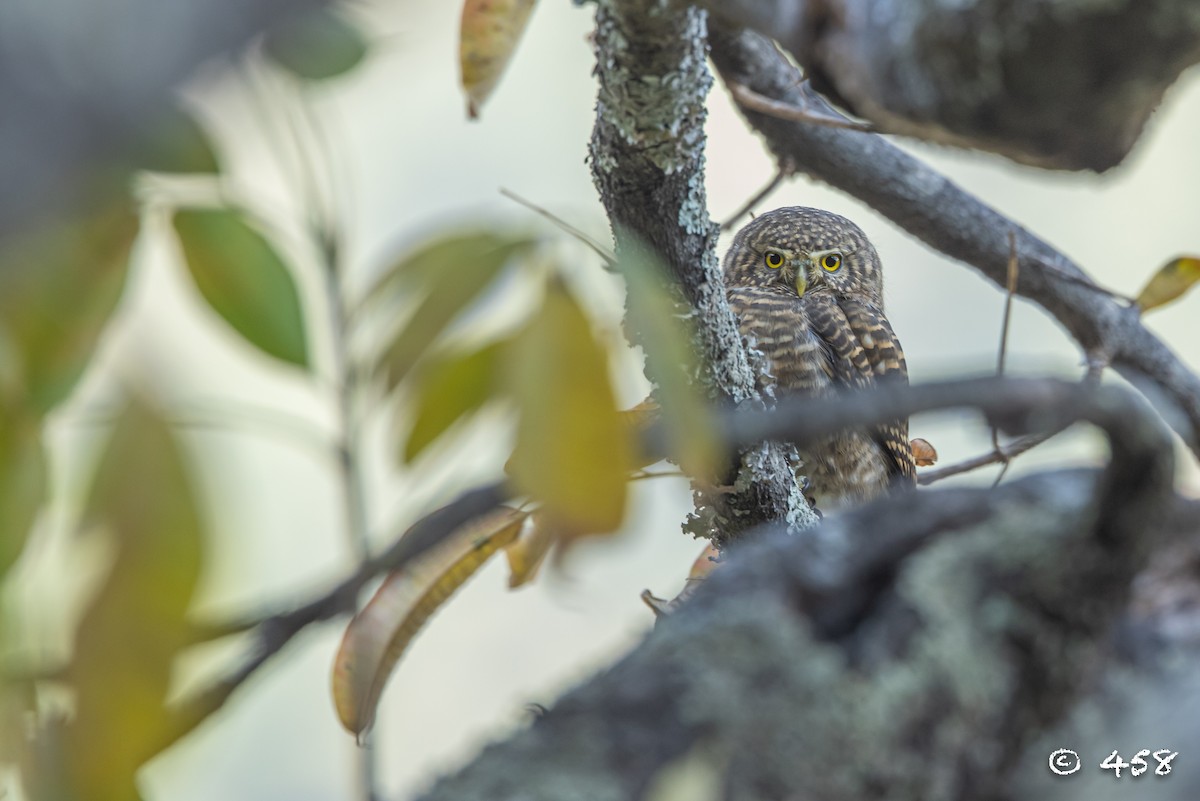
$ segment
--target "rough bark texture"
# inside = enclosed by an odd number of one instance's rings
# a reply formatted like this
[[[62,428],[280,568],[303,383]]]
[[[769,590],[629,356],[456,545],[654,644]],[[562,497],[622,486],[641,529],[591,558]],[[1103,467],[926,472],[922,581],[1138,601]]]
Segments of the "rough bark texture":
[[[886,130],[950,144],[994,151],[1022,162],[1055,168],[1105,170],[1123,161],[1167,89],[1184,69],[1200,60],[1200,5],[1176,0],[965,0],[739,0],[706,3],[714,12],[778,40],[803,64],[823,91]]]
[[[1079,415],[1100,425],[1108,435],[1114,456],[1106,470],[1041,474],[997,490],[912,491],[828,520],[804,537],[776,537],[744,547],[625,660],[569,695],[527,730],[487,750],[463,772],[438,784],[427,799],[637,799],[682,754],[702,752],[728,799],[981,799],[1001,796],[1027,746],[1090,692],[1115,662],[1108,635],[1124,618],[1134,577],[1165,537],[1197,529],[1196,507],[1173,496],[1170,437],[1151,410],[1127,392],[1107,389],[1095,393],[1054,382],[1007,384],[967,382],[933,388],[895,389],[846,412],[845,402],[809,405],[821,423],[790,425],[796,417],[775,413],[772,431],[804,439],[830,425],[968,401],[1020,428]],[[1049,772],[1023,778],[1041,796],[1055,786]]]
[[[324,0],[128,0],[114,3],[88,0],[6,0],[0,4],[0,132],[0,239],[37,217],[79,204],[82,194],[95,189],[100,166],[106,179],[113,170],[112,162],[127,157],[152,120],[169,102],[178,85],[205,59],[240,46],[279,18],[321,4]]]
[[[1131,381],[1143,386],[1147,379],[1159,388],[1163,400],[1176,407],[1166,414],[1192,451],[1200,456],[1200,381],[1169,348],[1143,326],[1135,309],[1117,302],[1099,290],[1085,286],[1091,279],[1070,259],[878,135],[803,124],[744,110],[748,122],[765,136],[769,148],[795,168],[855,196],[927,244],[974,267],[1002,288],[1006,282],[1009,253],[1008,234],[1013,232],[1021,268],[1017,292],[1047,309],[1079,343],[1090,358],[1110,363]],[[710,33],[713,59],[724,81],[740,83],[766,96],[794,104],[813,97],[799,86],[800,74],[770,41],[754,33],[713,25]]]
[[[715,249],[719,229],[708,217],[704,185],[705,99],[711,83],[706,61],[705,12],[693,7],[679,8],[651,0],[604,0],[596,5],[596,40],[598,89],[597,118],[589,151],[594,179],[613,227],[619,260],[645,258],[645,248],[664,266],[695,325],[697,351],[704,367],[700,378],[712,398],[737,402],[756,400],[754,373],[726,299]],[[812,525],[816,519],[798,490],[782,447],[763,443],[744,453],[740,470],[726,479],[734,492],[697,492],[696,512],[687,530],[724,544],[747,528],[768,520],[789,520],[797,529]],[[652,380],[678,366],[655,363],[655,347],[634,328],[630,337],[647,351],[647,375]]]

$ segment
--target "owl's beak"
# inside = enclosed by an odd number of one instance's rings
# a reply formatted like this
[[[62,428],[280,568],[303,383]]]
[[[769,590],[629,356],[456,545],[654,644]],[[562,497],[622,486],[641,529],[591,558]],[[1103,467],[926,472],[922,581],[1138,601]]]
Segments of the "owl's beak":
[[[801,268],[796,270],[795,279],[795,288],[798,296],[802,297],[805,293],[808,283],[805,269]]]

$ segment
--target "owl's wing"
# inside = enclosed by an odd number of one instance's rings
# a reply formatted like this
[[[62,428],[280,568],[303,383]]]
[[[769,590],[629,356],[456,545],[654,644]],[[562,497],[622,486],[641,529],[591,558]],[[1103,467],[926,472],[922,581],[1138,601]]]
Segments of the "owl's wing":
[[[823,298],[809,307],[809,318],[814,329],[829,349],[828,369],[836,383],[853,388],[867,388],[879,382],[898,381],[908,384],[907,368],[902,349],[887,318],[871,304],[852,298],[839,299]],[[906,484],[915,484],[915,462],[909,441],[907,420],[897,419],[872,428],[872,436],[889,456],[889,469],[895,478]]]

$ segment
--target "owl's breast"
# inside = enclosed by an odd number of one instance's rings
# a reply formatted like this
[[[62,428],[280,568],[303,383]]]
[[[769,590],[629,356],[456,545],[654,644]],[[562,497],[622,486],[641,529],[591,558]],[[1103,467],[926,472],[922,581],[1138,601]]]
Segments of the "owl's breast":
[[[811,300],[754,287],[736,287],[729,290],[729,300],[737,317],[740,331],[754,349],[762,353],[769,376],[760,376],[760,389],[773,384],[776,397],[782,398],[790,396],[819,397],[836,391],[829,345],[817,333],[810,319]],[[861,502],[882,494],[888,486],[887,456],[871,435],[861,430],[845,430],[799,448],[803,473],[809,477],[819,509],[829,510],[851,502]]]
[[[757,287],[738,287],[729,290],[729,301],[738,320],[740,333],[764,358],[769,376],[760,378],[760,385],[774,385],[778,395],[798,394],[820,396],[832,389],[832,383],[827,346],[814,330],[809,320],[806,305],[798,296],[768,291]]]

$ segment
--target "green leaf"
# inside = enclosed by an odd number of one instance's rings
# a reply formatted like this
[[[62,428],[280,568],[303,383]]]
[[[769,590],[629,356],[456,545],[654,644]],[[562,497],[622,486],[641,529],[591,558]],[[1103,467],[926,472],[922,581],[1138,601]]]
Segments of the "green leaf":
[[[309,357],[303,316],[297,289],[290,271],[267,240],[248,225],[239,213],[226,210],[188,210],[175,213],[174,223],[182,244],[188,266],[198,288],[211,307],[253,345],[272,356],[300,366],[307,366]]]
[[[368,296],[368,303],[403,292],[424,292],[423,299],[412,316],[389,343],[376,368],[390,390],[400,383],[445,328],[489,287],[510,259],[531,249],[536,241],[526,236],[505,236],[489,233],[473,233],[444,238],[422,248],[393,267]]]
[[[4,575],[22,551],[31,528],[44,499],[47,485],[47,465],[38,422],[33,416],[18,409],[4,409],[0,430],[0,576]]]
[[[28,405],[41,414],[49,411],[69,395],[88,365],[98,341],[122,293],[132,244],[138,229],[138,221],[127,202],[107,202],[64,217],[48,220],[13,237],[0,248],[0,324],[5,328],[7,342],[2,355],[17,362],[0,370],[6,381],[19,374]]]
[[[306,12],[293,14],[269,33],[264,42],[265,52],[282,67],[302,78],[310,80],[324,80],[342,75],[358,65],[366,55],[367,45],[361,33],[341,15],[327,7],[322,6]]]
[[[76,690],[75,714],[63,734],[65,765],[80,798],[117,800],[135,797],[134,774],[163,744],[168,733],[166,702],[174,659],[189,641],[186,617],[199,577],[202,559],[202,531],[183,458],[166,424],[152,409],[135,403],[121,416],[98,467],[86,508],[86,526],[111,540],[115,557],[107,579],[85,612],[76,632],[74,654],[67,678]]]
[[[416,408],[413,425],[404,444],[403,457],[406,463],[414,460],[421,452],[450,428],[458,420],[476,410],[498,394],[499,367],[508,341],[489,343],[478,350],[451,354],[428,364],[419,372]]]
[[[721,456],[721,446],[714,434],[718,429],[710,405],[697,378],[699,374],[692,344],[694,340],[684,304],[671,296],[665,272],[647,248],[627,248],[617,266],[627,281],[627,323],[646,352],[647,373],[656,384],[655,397],[663,410],[659,416],[665,427],[671,450],[684,472],[693,476],[710,477]]]
[[[517,403],[519,418],[516,445],[508,466],[515,486],[542,502],[546,516],[575,535],[613,531],[624,518],[627,478],[635,457],[632,436],[618,414],[609,375],[607,351],[594,335],[585,314],[563,284],[557,280],[550,283],[541,309],[514,341],[508,365],[509,391]]]
[[[219,161],[207,135],[189,112],[181,108],[173,107],[148,122],[144,133],[137,142],[134,160],[138,167],[154,171],[178,173],[215,173],[219,171]]]

